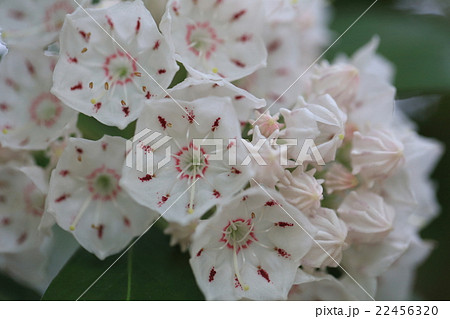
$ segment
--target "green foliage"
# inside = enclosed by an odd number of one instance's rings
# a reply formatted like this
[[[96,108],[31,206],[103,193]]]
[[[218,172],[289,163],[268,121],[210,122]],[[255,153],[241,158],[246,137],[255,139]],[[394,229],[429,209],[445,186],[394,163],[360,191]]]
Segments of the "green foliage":
[[[379,52],[392,62],[396,70],[395,85],[401,97],[429,93],[439,93],[450,92],[450,64],[448,60],[450,53],[450,43],[449,39],[450,19],[441,16],[423,15],[414,15],[393,9],[393,1],[378,1],[330,50],[326,58],[331,58],[337,54],[343,52],[350,54],[368,42],[375,34],[380,36],[380,45]],[[357,17],[367,9],[374,0],[350,1],[336,0],[334,18],[331,27],[335,32],[335,39],[355,21]]]
[[[169,237],[164,235],[158,227],[152,227],[97,283],[84,294],[80,300],[203,300],[203,297],[197,286],[188,261],[189,255],[180,253],[179,247],[169,247]],[[110,257],[103,261],[98,260],[95,256],[80,248],[65,266],[51,284],[44,295],[43,300],[77,300],[91,284],[117,259],[119,255]]]
[[[121,130],[116,127],[108,126],[101,123],[94,118],[85,115],[80,113],[78,119],[77,125],[78,129],[82,132],[82,136],[87,139],[96,140],[100,139],[105,135],[116,136],[120,136],[129,139],[134,135],[136,125],[136,121],[131,123],[123,130]]]
[[[36,292],[30,289],[25,287],[18,283],[13,280],[6,275],[0,273],[0,300],[5,301],[32,301],[40,299],[40,295]]]

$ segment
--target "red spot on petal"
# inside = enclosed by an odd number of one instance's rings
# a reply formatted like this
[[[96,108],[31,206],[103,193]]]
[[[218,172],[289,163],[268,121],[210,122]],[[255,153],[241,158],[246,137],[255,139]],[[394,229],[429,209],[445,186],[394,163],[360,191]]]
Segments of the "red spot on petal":
[[[138,179],[142,182],[146,182],[151,180],[153,177],[152,175],[148,174],[147,175],[143,177],[139,177]]]
[[[151,95],[150,91],[147,91],[146,95],[144,96],[148,99],[152,98],[151,97]]]
[[[278,50],[281,45],[281,41],[278,39],[277,39],[273,41],[267,46],[267,49],[268,53],[272,53],[277,50]]]
[[[90,32],[88,33],[84,32],[86,31],[80,30],[79,33],[84,40],[85,42],[89,42],[91,34]]]
[[[170,198],[170,194],[166,194],[166,195],[161,197],[161,200],[157,203],[158,207],[160,207]]]
[[[251,34],[244,34],[236,39],[238,40],[236,41],[245,42],[249,41],[251,40],[253,35]]]
[[[125,117],[128,117],[130,113],[130,111],[129,107],[123,106],[122,109],[122,111],[125,115]]]
[[[217,198],[219,198],[221,196],[220,192],[215,189],[213,191],[213,195]]]
[[[102,145],[100,146],[102,146],[102,150],[105,151],[107,150],[108,144],[109,143],[103,142],[102,141]]]
[[[115,28],[114,27],[114,24],[112,20],[109,16],[105,16],[108,24],[111,29]]]
[[[179,13],[179,7],[177,3],[175,2],[174,4],[173,2],[172,9],[176,16],[177,15],[178,17]]]
[[[82,149],[78,147],[75,148],[77,153],[82,154],[83,154],[83,149]]]
[[[204,250],[203,248],[199,250],[196,255],[198,257],[202,256],[201,255]]]
[[[71,63],[78,63],[78,59],[76,57],[72,57],[68,56],[68,62]]]
[[[159,69],[158,72],[158,74],[162,74],[166,73],[166,69]]]
[[[240,10],[240,11],[235,13],[232,17],[231,21],[233,22],[237,20],[241,17],[246,13],[246,9],[242,9],[244,10]]]
[[[1,224],[5,226],[8,226],[11,222],[10,218],[5,218],[7,217],[3,218],[1,221]]]
[[[21,88],[20,87],[17,82],[16,82],[10,78],[6,78],[5,80],[5,84],[10,87],[16,91],[17,91]]]
[[[3,111],[7,111],[9,107],[8,106],[6,103],[1,103],[0,106],[0,110]]]
[[[36,74],[35,69],[33,65],[30,61],[26,60],[26,65],[28,72],[32,75]]]
[[[238,175],[242,173],[241,171],[234,167],[231,168],[231,173]]]
[[[258,269],[257,273],[261,276],[270,283],[270,281],[269,274],[263,269],[259,266]]]
[[[56,204],[57,203],[64,201],[71,196],[68,194],[64,194],[62,195],[56,199],[55,200]]]
[[[246,195],[242,197],[242,201],[246,201],[248,199],[248,195]]]
[[[278,226],[283,228],[287,227],[291,227],[295,225],[293,223],[283,222],[278,222],[274,224],[276,225],[274,226]]]
[[[186,106],[185,108],[186,112],[186,116],[183,115],[183,118],[187,118],[188,122],[191,124],[193,123],[195,119],[195,115],[193,111],[194,110],[189,110]]]
[[[216,119],[213,124],[211,129],[213,132],[218,128],[220,120],[222,119],[220,117]]]
[[[97,228],[97,235],[99,239],[102,239],[103,235],[104,227],[104,225],[99,225]]]
[[[246,97],[242,95],[237,95],[236,97],[235,95],[235,100],[240,100]]]
[[[234,281],[235,288],[240,288],[242,291],[242,287],[236,275],[235,274]]]
[[[159,48],[160,44],[160,40],[157,40],[154,45],[153,48],[153,50],[157,50]]]
[[[264,206],[268,206],[271,207],[279,204],[275,201],[273,200],[269,200],[271,201],[267,201]]]
[[[17,20],[23,20],[25,17],[25,13],[23,11],[12,9],[10,9],[9,12],[9,16],[14,19]]]
[[[214,267],[212,267],[212,269],[210,271],[209,278],[209,282],[212,282],[213,281],[215,276],[217,273]]]
[[[25,242],[28,236],[27,233],[22,233],[18,239],[17,240],[17,244],[21,245],[22,244]]]
[[[95,104],[94,107],[94,112],[95,112],[97,113],[101,107],[103,105],[101,104],[103,103],[99,102]]]
[[[83,87],[82,82],[78,82],[74,87],[73,85],[70,89],[72,90],[70,91],[78,90],[82,90]]]
[[[231,62],[235,64],[237,67],[244,68],[246,66],[242,61],[235,59],[231,59]]]
[[[59,172],[60,175],[64,177],[65,177],[69,174],[69,170],[63,170]]]
[[[158,118],[159,122],[163,129],[166,129],[167,125],[167,121],[165,120],[166,119],[160,116],[158,116]]]
[[[277,251],[278,255],[284,258],[290,258],[291,256],[292,255],[288,253],[283,249],[275,247],[274,250]]]
[[[124,217],[123,220],[126,227],[130,227],[130,220],[126,217]]]
[[[136,29],[136,33],[137,35],[141,27],[141,18],[139,17],[136,24],[135,31]]]

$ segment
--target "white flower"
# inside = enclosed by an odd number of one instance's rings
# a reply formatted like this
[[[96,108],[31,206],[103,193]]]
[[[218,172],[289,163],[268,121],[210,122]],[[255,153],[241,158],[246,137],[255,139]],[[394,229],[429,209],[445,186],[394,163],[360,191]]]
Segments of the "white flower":
[[[255,126],[252,132],[253,134],[251,143],[247,141],[243,141],[249,151],[249,154],[244,161],[243,164],[252,166],[254,173],[254,180],[272,189],[280,179],[284,176],[285,168],[289,167],[293,165],[292,161],[288,161],[287,147],[281,147],[277,142],[277,137],[276,139],[277,132],[275,132],[270,136],[266,138],[260,131],[259,126]]]
[[[284,124],[279,123],[279,113],[275,114],[272,117],[268,111],[263,113],[255,111],[256,120],[250,120],[249,123],[253,126],[258,126],[260,133],[264,136],[268,138],[272,136],[278,137],[279,130],[283,128]],[[249,134],[253,134],[253,128],[247,133]]]
[[[94,117],[104,124],[116,126],[122,129],[137,118],[143,109],[145,102],[165,95],[164,89],[168,87],[178,67],[175,62],[172,52],[159,32],[153,19],[140,0],[132,2],[121,2],[114,6],[103,9],[87,9],[88,14],[80,9],[67,17],[60,36],[60,57],[55,69],[52,92],[69,106],[87,115]]]
[[[392,207],[385,203],[382,197],[372,192],[362,189],[356,191],[352,191],[347,195],[337,211],[340,217],[346,224],[348,228],[348,241],[352,243],[371,243],[379,241],[386,237],[393,228],[393,223],[395,215],[395,211]]]
[[[40,246],[31,248],[21,252],[0,254],[0,270],[20,283],[21,283],[38,291],[43,292],[48,284],[48,278],[46,271],[48,261],[49,253],[45,246],[49,246],[44,244]]]
[[[48,212],[53,216],[60,227],[71,232],[83,247],[101,259],[120,251],[129,243],[134,236],[141,235],[150,224],[156,218],[156,214],[134,202],[130,197],[119,185],[121,178],[121,171],[125,157],[125,139],[106,136],[97,142],[74,138],[70,139],[51,177],[49,194],[47,200]]]
[[[152,168],[142,172],[134,168],[125,166],[121,184],[136,201],[162,214],[169,221],[185,225],[199,218],[217,203],[228,198],[244,187],[249,181],[251,170],[247,167],[241,165],[244,151],[240,141],[240,126],[230,98],[212,96],[186,102],[182,101],[175,102],[169,99],[153,102],[150,108],[146,109],[140,117],[137,124],[136,147],[127,154],[133,162],[137,155],[144,152],[148,160],[153,155]],[[152,143],[146,141],[149,137],[138,135],[148,128],[154,134],[162,134],[161,141],[169,140],[160,147],[155,147],[159,141]],[[235,164],[229,162],[230,152],[234,152],[237,157]],[[158,167],[158,163],[168,161],[163,167]],[[211,145],[210,142],[221,143]]]
[[[30,0],[22,0],[18,1],[0,1],[0,27],[2,39],[9,45],[24,45],[29,47],[42,48],[56,40],[59,32],[63,24],[65,16],[73,11],[77,8],[77,4],[72,0],[42,0],[38,1]],[[88,1],[83,0],[79,0],[80,5]]]
[[[230,97],[235,111],[241,124],[245,124],[249,119],[254,110],[263,108],[266,104],[265,100],[256,98],[251,94],[244,90],[237,87],[225,80],[216,80],[198,79],[191,77],[189,77],[168,91],[171,97],[177,100],[192,101],[196,99],[210,96],[225,97]]]
[[[50,143],[62,135],[77,119],[77,114],[65,105],[56,97],[50,93],[53,69],[56,62],[54,58],[44,56],[42,50],[28,50],[17,48],[11,48],[0,64],[0,90],[2,94],[0,98],[0,142],[5,146],[17,149],[46,149]]]
[[[347,235],[347,228],[344,222],[337,217],[335,210],[324,208],[320,208],[309,214],[309,221],[317,228],[317,232],[314,238],[315,242],[312,246],[310,251],[302,259],[302,264],[306,266],[317,268],[332,267],[337,267],[342,259],[343,250],[347,248],[348,244],[345,242]]]
[[[313,74],[310,77],[311,84],[309,84],[312,91],[308,95],[308,100],[313,99],[325,94],[329,94],[335,101],[342,110],[346,110],[350,109],[356,97],[359,87],[359,72],[357,68],[349,64],[335,64],[331,65],[325,61],[316,67]]]
[[[190,262],[198,284],[208,300],[229,300],[248,299],[263,300],[286,299],[289,290],[294,282],[296,272],[300,264],[300,260],[311,247],[311,238],[296,224],[298,223],[307,231],[314,235],[314,229],[303,214],[287,203],[274,191],[268,191],[272,198],[258,187],[248,190],[220,207],[213,217],[200,223],[196,230],[190,250],[191,256]],[[292,218],[284,210],[288,211]]]
[[[336,63],[345,63],[353,65],[358,69],[359,75],[359,86],[358,91],[354,100],[349,106],[348,110],[349,122],[353,123],[360,129],[369,124],[379,124],[383,125],[390,120],[394,111],[394,101],[396,90],[391,84],[394,72],[392,65],[376,53],[379,42],[378,38],[374,37],[368,44],[360,49],[353,55],[351,59],[341,58],[336,61]]]
[[[14,167],[9,165],[0,167],[0,253],[16,253],[25,251],[39,246],[45,236],[44,232],[37,231],[44,211],[44,205],[47,188],[44,172],[41,168],[32,166],[28,167]]]
[[[323,189],[321,185],[324,181],[321,179],[317,179],[313,176],[317,170],[313,169],[305,172],[303,166],[298,166],[292,173],[288,170],[284,171],[284,175],[280,182],[277,186],[280,192],[289,203],[305,213],[312,209],[316,209],[320,207],[320,203],[323,198]]]
[[[14,150],[9,148],[3,147],[0,146],[0,165],[7,164],[14,166],[20,167],[21,166],[31,166],[34,162],[33,158],[30,152],[25,151],[21,150]]]
[[[359,182],[357,178],[345,167],[341,163],[333,162],[325,173],[325,182],[324,184],[328,194],[332,194],[334,192],[344,191],[353,188],[357,186]]]
[[[350,293],[345,285],[333,276],[320,271],[313,271],[307,270],[310,272],[300,269],[298,269],[294,285],[289,293],[289,296],[288,300],[299,300],[322,301],[350,301],[355,300],[354,296]]]
[[[345,125],[347,118],[346,114],[339,108],[331,96],[327,95],[323,95],[308,103],[301,96],[292,112],[280,111],[285,116],[286,128],[285,137],[294,138],[300,138],[299,142],[306,138],[313,138],[319,152],[325,163],[332,161],[335,159],[337,149],[341,146],[345,135]],[[297,147],[290,148],[297,153],[303,147],[303,143],[297,143]],[[312,135],[314,128],[314,124],[319,132],[316,136]],[[307,131],[310,135],[303,136],[302,131]]]
[[[237,0],[218,1],[202,0],[190,1],[170,0],[160,25],[161,30],[168,41],[175,50],[177,58],[184,65],[191,75],[198,77],[223,78],[232,81],[243,77],[266,65],[267,52],[260,34],[262,25],[263,9],[256,0],[241,1]]]
[[[360,174],[366,181],[370,188],[376,180],[383,180],[390,176],[400,167],[404,164],[404,145],[394,136],[389,131],[382,129],[372,129],[364,135],[359,132],[355,132],[352,142],[351,161],[353,169],[352,174]]]
[[[175,222],[170,222],[166,229],[164,230],[164,234],[171,235],[170,246],[174,246],[179,244],[181,252],[186,252],[191,242],[191,238],[198,224],[198,220],[196,220],[187,225],[181,225]]]
[[[294,1],[288,0],[266,0],[261,2],[265,9],[266,14],[263,32],[263,37],[268,54],[267,67],[259,70],[238,82],[239,86],[251,92],[257,96],[265,98],[272,112],[277,112],[281,107],[292,108],[305,83],[305,73],[312,63],[320,54],[323,46],[327,44],[328,34],[325,1],[319,0]]]
[[[392,265],[388,270],[382,273],[378,280],[377,293],[375,297],[378,300],[410,300],[414,296],[412,296],[414,280],[417,268],[429,255],[433,247],[432,243],[421,240],[419,236],[415,234],[408,248]]]

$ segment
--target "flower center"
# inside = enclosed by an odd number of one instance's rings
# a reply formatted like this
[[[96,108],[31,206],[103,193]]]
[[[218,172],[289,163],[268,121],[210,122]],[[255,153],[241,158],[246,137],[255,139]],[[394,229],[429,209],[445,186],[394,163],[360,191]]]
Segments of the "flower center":
[[[194,24],[187,25],[186,42],[190,51],[194,53],[197,56],[203,56],[207,59],[209,59],[212,53],[216,51],[217,45],[223,43],[223,40],[219,39],[216,32],[214,28],[210,26],[209,22],[198,22]]]
[[[224,228],[222,237],[220,241],[225,242],[228,248],[236,250],[236,253],[239,253],[240,249],[247,249],[252,242],[257,240],[254,234],[252,221],[251,219],[245,220],[240,218],[229,222]]]
[[[130,55],[125,53],[121,51],[117,51],[117,53],[112,54],[106,58],[103,66],[105,73],[109,80],[113,84],[117,84],[122,85],[126,83],[131,82],[136,73],[137,69],[136,61]]]
[[[195,185],[197,179],[203,178],[206,171],[208,167],[208,157],[204,149],[194,145],[192,141],[187,147],[183,147],[179,152],[174,155],[175,163],[175,168],[179,173],[178,178],[182,179],[187,178],[191,184],[190,189],[190,199],[187,212],[191,215],[194,211]]]
[[[225,242],[227,247],[233,250],[233,263],[236,279],[240,285],[245,291],[249,289],[249,286],[243,282],[240,274],[239,267],[237,260],[237,256],[240,250],[248,248],[253,241],[257,241],[253,231],[254,226],[251,219],[246,220],[239,218],[228,222],[228,224],[224,227],[220,241]]]
[[[30,109],[30,114],[31,118],[37,125],[41,126],[52,127],[57,121],[61,115],[63,108],[60,101],[56,97],[49,93],[43,93],[33,100]]]
[[[191,142],[188,147],[184,147],[174,156],[175,162],[175,167],[179,173],[178,177],[181,179],[187,178],[188,179],[195,179],[204,177],[204,175],[208,167],[208,157],[205,152],[203,148],[200,149]]]
[[[119,185],[120,176],[115,170],[109,169],[104,166],[95,170],[87,177],[88,181],[88,188],[91,193],[94,200],[98,200],[107,201],[116,198],[118,193],[121,189]]]

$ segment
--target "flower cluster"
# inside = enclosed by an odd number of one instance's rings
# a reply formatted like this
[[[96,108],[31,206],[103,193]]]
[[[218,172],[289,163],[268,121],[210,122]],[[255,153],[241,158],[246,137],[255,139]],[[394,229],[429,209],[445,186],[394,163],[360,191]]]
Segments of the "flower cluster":
[[[0,268],[34,287],[45,288],[53,274],[46,268],[56,245],[67,244],[57,263],[63,264],[78,244],[101,259],[120,252],[162,217],[169,223],[164,233],[171,235],[171,243],[190,253],[190,265],[200,288],[208,300],[310,300],[346,300],[408,298],[409,284],[390,280],[400,272],[412,273],[432,248],[418,233],[439,211],[429,175],[443,151],[440,143],[417,135],[414,124],[396,108],[392,66],[375,52],[379,41],[376,37],[352,56],[312,64],[328,41],[327,11],[323,0],[229,0],[107,1],[94,4],[61,0],[31,1],[0,1],[0,31],[8,51],[0,61]],[[133,122],[136,126],[134,138],[105,136],[95,141],[83,138],[76,125],[79,113],[95,118],[98,122],[123,129]],[[34,151],[44,151],[49,164],[35,165]],[[186,68],[187,78],[175,80]]]

